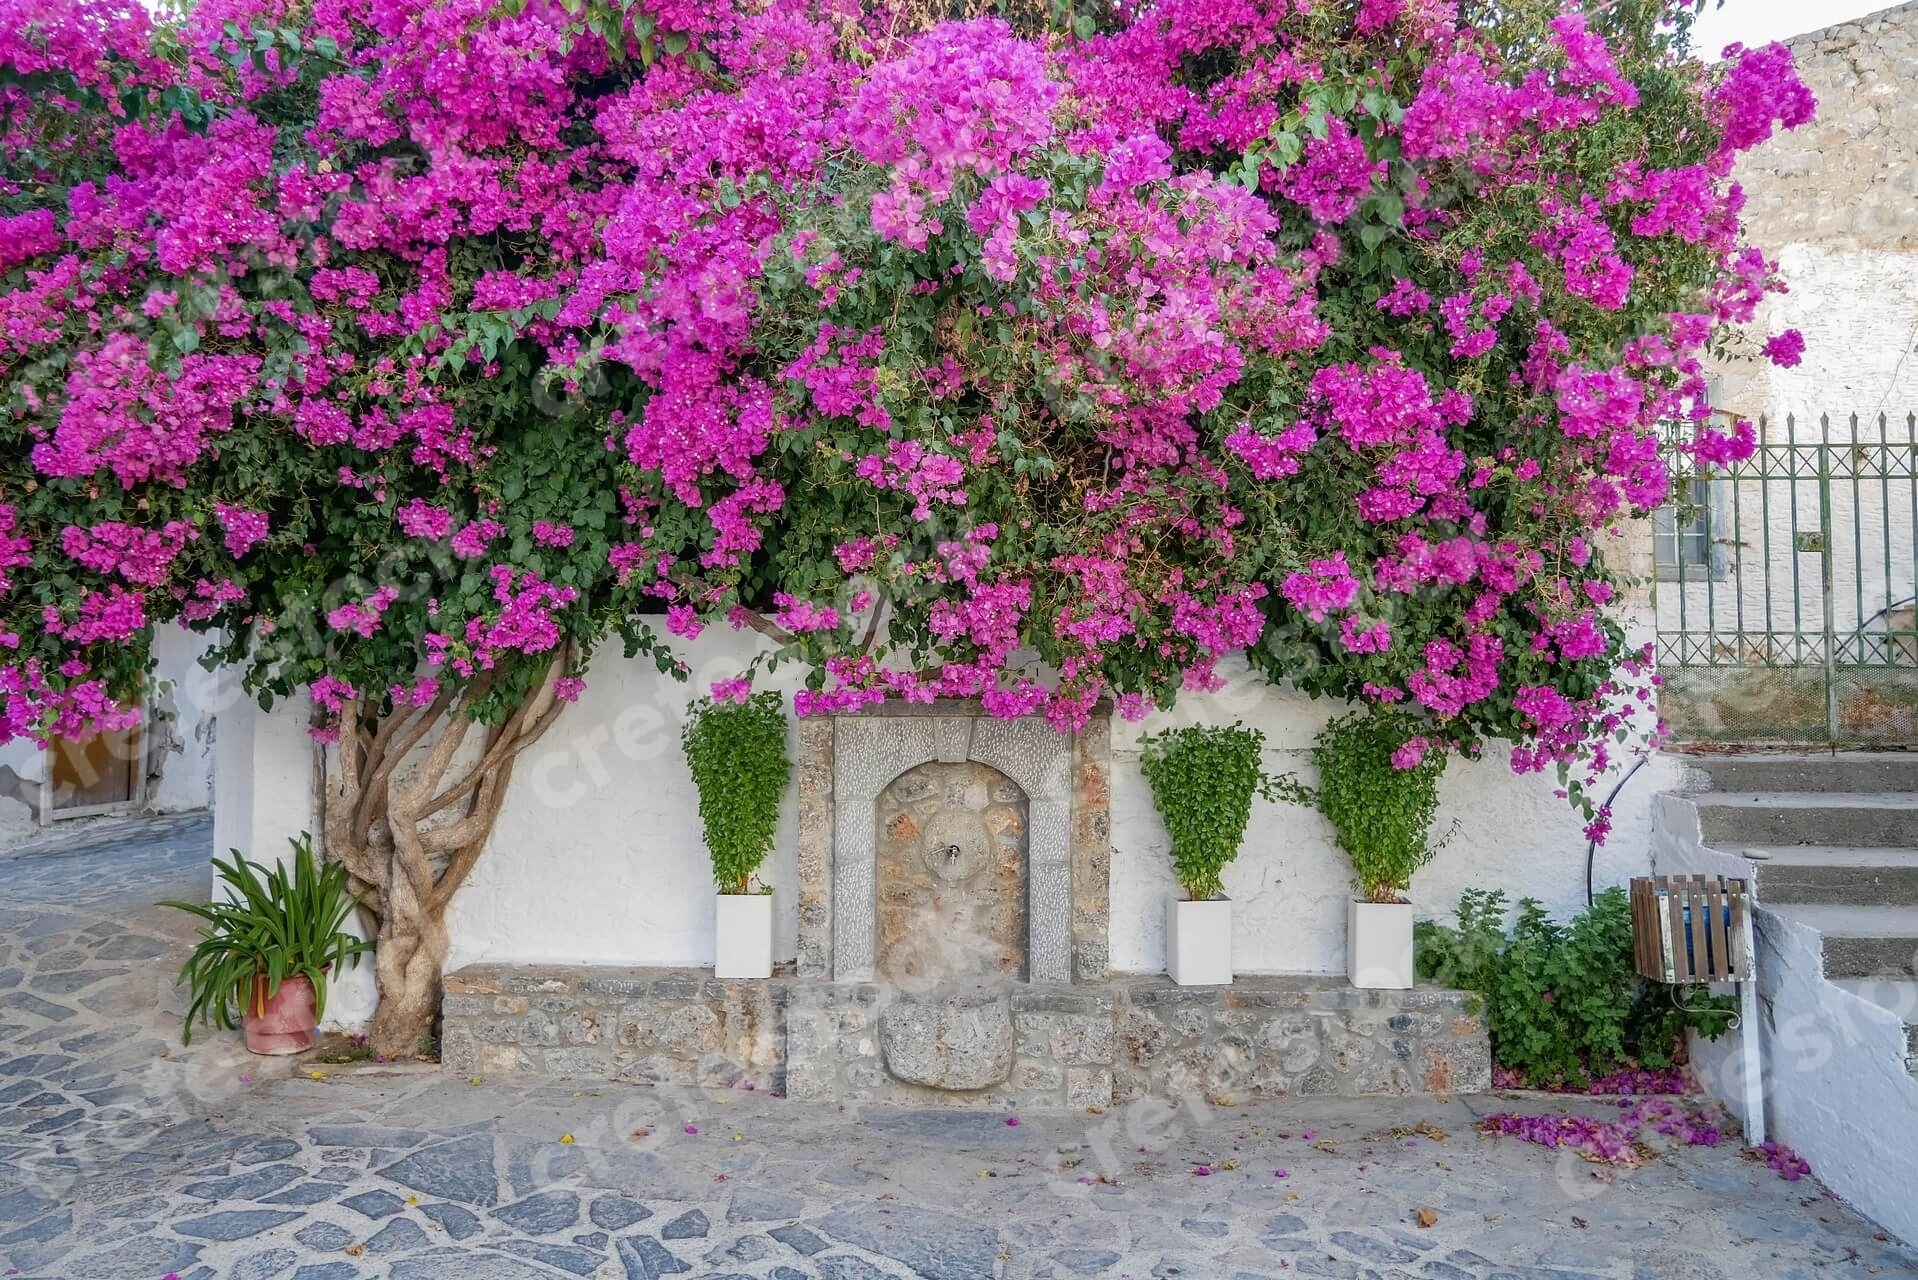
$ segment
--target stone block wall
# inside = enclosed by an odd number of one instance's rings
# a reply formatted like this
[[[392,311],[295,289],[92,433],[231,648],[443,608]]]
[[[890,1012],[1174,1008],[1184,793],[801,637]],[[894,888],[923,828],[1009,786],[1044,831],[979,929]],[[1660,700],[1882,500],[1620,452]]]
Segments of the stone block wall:
[[[1918,250],[1918,99],[1911,91],[1918,74],[1918,3],[1904,3],[1787,40],[1801,77],[1819,100],[1815,120],[1800,129],[1781,132],[1740,158],[1734,175],[1748,195],[1743,217],[1756,242],[1771,252],[1794,241],[1906,251]]]
[[[909,770],[931,762],[957,764],[969,761],[993,767],[1025,793],[1026,809],[1026,970],[1032,980],[1049,983],[1097,981],[1107,973],[1110,878],[1110,708],[1098,706],[1082,730],[1064,737],[1036,718],[998,719],[986,715],[977,699],[956,699],[926,704],[889,702],[879,709],[801,722],[797,746],[797,973],[803,979],[859,982],[885,976],[875,964],[875,885],[879,882],[876,808],[883,792]]]
[[[479,965],[460,970],[445,979],[441,1044],[443,1065],[453,1075],[534,1075],[718,1088],[749,1084],[757,1089],[784,1090],[786,985],[781,982],[724,982],[701,970],[495,966]]]
[[[1465,993],[1434,988],[1400,992],[1358,991],[1337,978],[1247,977],[1228,988],[1178,988],[1161,976],[1114,979],[1097,985],[1025,984],[913,993],[877,982],[837,983],[778,977],[762,982],[721,982],[700,971],[474,966],[447,978],[442,1049],[447,1071],[459,1075],[521,1074],[702,1087],[754,1086],[804,1100],[902,1105],[1087,1109],[1153,1097],[1168,1099],[1472,1093],[1490,1088],[1490,1055],[1485,1023]]]
[[[787,1009],[787,1090],[794,1099],[913,1106],[1072,1108],[1109,1105],[1113,1097],[1114,1007],[1112,995],[1064,986],[1020,986],[1004,991],[932,996],[903,993],[875,984],[802,984],[792,989]]]
[[[1427,986],[1408,991],[1359,991],[1340,979],[1290,978],[1243,979],[1231,988],[1180,988],[1161,978],[1133,979],[1122,986],[1117,1026],[1118,1050],[1113,1098],[1121,1103],[1143,1097],[1200,1097],[1357,1096],[1471,1093],[1490,1088],[1491,1066],[1488,1031],[1471,995]]]
[[[1097,715],[1073,736],[1073,804],[1070,840],[1072,907],[1073,982],[1084,983],[1101,982],[1108,976],[1110,960],[1109,930],[1110,916],[1111,817],[1110,813],[1111,723],[1109,715]]]
[[[1730,358],[1707,365],[1719,385],[1713,405],[1752,418],[1768,414],[1778,443],[1786,413],[1798,415],[1800,430],[1819,431],[1819,416],[1830,414],[1834,438],[1845,438],[1853,412],[1862,415],[1861,437],[1875,441],[1877,412],[1889,414],[1891,440],[1903,439],[1907,413],[1918,412],[1918,361],[1907,359],[1918,314],[1918,92],[1918,2],[1907,2],[1787,40],[1801,76],[1818,100],[1816,118],[1803,128],[1780,132],[1740,158],[1733,175],[1748,199],[1742,217],[1751,242],[1777,261],[1791,291],[1767,298]],[[1755,356],[1768,336],[1791,327],[1802,331],[1807,345],[1801,365],[1783,370]]]

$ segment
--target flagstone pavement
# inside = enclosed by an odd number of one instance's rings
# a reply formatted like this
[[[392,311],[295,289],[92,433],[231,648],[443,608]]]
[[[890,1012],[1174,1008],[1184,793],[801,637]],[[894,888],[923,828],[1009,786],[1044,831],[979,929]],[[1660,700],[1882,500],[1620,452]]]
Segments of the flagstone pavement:
[[[487,1280],[955,1280],[1032,1278],[1434,1280],[1918,1276],[1918,1258],[1807,1180],[1790,1182],[1725,1146],[1668,1151],[1627,1173],[1473,1130],[1486,1111],[1561,1106],[1543,1099],[1307,1100],[1118,1108],[1109,1116],[809,1107],[760,1094],[448,1079],[432,1068],[323,1067],[248,1057],[229,1034],[204,1032],[189,1050],[178,1043],[182,996],[172,983],[192,922],[152,903],[207,892],[210,821],[194,815],[107,823],[35,839],[0,858],[0,1272],[55,1280]]]

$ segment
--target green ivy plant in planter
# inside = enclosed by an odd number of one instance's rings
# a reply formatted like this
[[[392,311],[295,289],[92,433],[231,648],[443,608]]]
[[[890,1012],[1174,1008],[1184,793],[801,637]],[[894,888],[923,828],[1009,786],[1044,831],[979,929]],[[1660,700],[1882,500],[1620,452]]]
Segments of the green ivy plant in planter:
[[[1285,780],[1287,797],[1315,803],[1332,827],[1338,844],[1353,864],[1355,896],[1348,911],[1348,974],[1355,987],[1408,989],[1414,982],[1414,922],[1412,905],[1405,897],[1415,872],[1429,862],[1443,842],[1434,843],[1430,833],[1438,811],[1438,783],[1447,761],[1444,753],[1428,749],[1414,720],[1377,709],[1351,713],[1328,722],[1316,738],[1312,756],[1320,776],[1316,790]]]
[[[699,795],[699,810],[717,887],[715,974],[721,978],[765,978],[772,967],[772,900],[769,887],[752,893],[752,877],[773,847],[782,797],[792,770],[786,747],[787,725],[782,694],[764,690],[741,701],[701,698],[691,705],[681,745]]]
[[[1229,727],[1191,726],[1142,737],[1141,768],[1171,839],[1171,859],[1184,895],[1167,901],[1167,972],[1179,985],[1222,985],[1231,983],[1231,903],[1225,898],[1221,872],[1239,853],[1255,796],[1278,799],[1277,782],[1262,770],[1263,733],[1236,723]]]
[[[190,994],[182,1040],[189,1045],[195,1021],[228,1029],[243,1026],[248,1049],[259,1054],[291,1054],[311,1047],[318,1022],[324,1015],[329,976],[374,947],[343,927],[360,900],[349,891],[347,868],[336,862],[321,862],[313,852],[310,833],[292,839],[293,857],[289,863],[270,867],[249,861],[234,849],[229,862],[214,858],[218,881],[226,886],[226,896],[208,903],[163,902],[202,919],[198,942],[178,975]]]

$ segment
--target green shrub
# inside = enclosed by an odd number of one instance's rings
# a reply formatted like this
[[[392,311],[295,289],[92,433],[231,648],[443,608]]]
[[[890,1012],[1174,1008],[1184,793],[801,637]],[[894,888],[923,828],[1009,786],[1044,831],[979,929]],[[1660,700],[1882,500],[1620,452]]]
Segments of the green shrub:
[[[1699,1000],[1687,1009],[1675,1005],[1670,988],[1642,979],[1635,973],[1629,898],[1616,886],[1599,893],[1590,908],[1566,925],[1552,921],[1536,899],[1521,900],[1511,932],[1506,932],[1507,899],[1501,890],[1471,890],[1461,898],[1454,927],[1426,921],[1417,924],[1416,962],[1422,979],[1479,993],[1483,997],[1494,1061],[1536,1085],[1585,1085],[1591,1076],[1636,1067],[1659,1069],[1672,1065],[1682,1032],[1689,1026],[1713,1036],[1727,1028],[1729,1000]]]
[[[234,848],[231,863],[214,858],[219,880],[228,887],[227,897],[205,904],[170,901],[161,903],[202,919],[198,942],[179,972],[190,996],[183,1029],[183,1043],[190,1044],[194,1021],[233,1030],[249,1001],[273,999],[286,977],[305,976],[314,987],[316,1016],[324,1017],[328,976],[373,947],[374,943],[356,938],[342,927],[360,900],[349,892],[347,869],[338,862],[322,863],[313,854],[310,833],[290,840],[294,853],[291,864],[269,867],[248,861]],[[265,979],[265,991],[256,990],[260,979]]]
[[[1262,766],[1263,733],[1236,723],[1229,727],[1191,726],[1142,738],[1141,768],[1153,792],[1155,804],[1171,837],[1171,856],[1179,882],[1191,900],[1208,900],[1223,897],[1222,870],[1236,856],[1248,824],[1254,795],[1278,798],[1278,783],[1265,775]]]
[[[1439,846],[1429,840],[1438,805],[1437,785],[1447,757],[1438,751],[1426,751],[1412,768],[1396,768],[1392,758],[1415,737],[1417,724],[1402,716],[1367,710],[1330,721],[1319,734],[1312,755],[1320,773],[1315,802],[1333,827],[1338,845],[1353,863],[1356,889],[1368,903],[1400,902],[1415,872],[1431,860]]]
[[[786,750],[786,720],[781,693],[761,690],[742,703],[701,698],[692,704],[682,735],[682,748],[699,794],[699,808],[716,883],[722,893],[748,893],[750,878],[774,845],[780,802],[792,769]]]

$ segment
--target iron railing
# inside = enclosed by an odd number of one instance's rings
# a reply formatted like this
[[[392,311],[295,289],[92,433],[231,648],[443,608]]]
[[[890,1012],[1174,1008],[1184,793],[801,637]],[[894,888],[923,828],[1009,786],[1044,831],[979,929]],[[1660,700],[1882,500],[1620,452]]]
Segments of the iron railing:
[[[1815,429],[1793,417],[1757,423],[1759,446],[1750,460],[1688,476],[1675,504],[1657,514],[1654,527],[1655,605],[1662,713],[1680,741],[1783,744],[1918,745],[1918,425],[1918,413],[1896,420],[1882,414],[1838,421],[1822,415]]]

